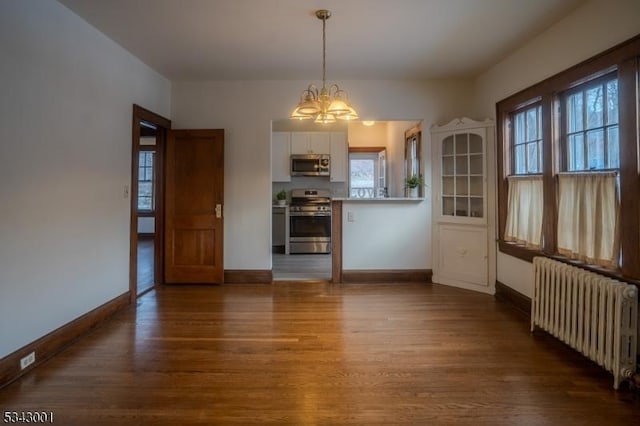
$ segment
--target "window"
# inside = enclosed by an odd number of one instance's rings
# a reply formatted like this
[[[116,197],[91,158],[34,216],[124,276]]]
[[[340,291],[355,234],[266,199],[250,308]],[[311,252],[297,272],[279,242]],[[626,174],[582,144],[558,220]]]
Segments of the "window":
[[[412,135],[406,142],[406,173],[407,177],[418,175],[420,174],[418,150],[418,139],[416,135]]]
[[[619,166],[618,93],[618,83],[616,72],[573,88],[561,95],[562,137],[564,144],[564,172],[558,176],[558,208],[557,249],[559,253],[569,258],[616,269],[619,261],[619,231],[618,227],[619,207],[619,190],[617,170]],[[608,173],[602,172],[609,169]]]
[[[640,151],[638,128],[640,57],[640,35],[603,53],[497,103],[497,143],[499,248],[502,252],[529,261],[537,254],[561,258],[568,262],[581,262],[582,266],[616,278],[640,280],[640,199],[640,167],[637,160]],[[538,204],[542,204],[542,213],[532,216],[532,212],[539,210]],[[535,228],[520,226],[535,224]]]
[[[405,132],[405,181],[413,177],[418,177],[420,182],[423,182],[421,154],[421,131],[419,125],[410,129]],[[418,185],[418,195],[422,197],[423,185]],[[409,196],[409,189],[407,186],[406,191],[406,195]]]
[[[138,181],[138,199],[137,206],[139,211],[150,212],[155,209],[154,178],[155,151],[144,150],[139,152]]]
[[[512,139],[513,145],[512,149],[514,169],[512,173],[517,175],[526,174],[535,174],[542,173],[542,132],[541,107],[538,103],[538,105],[519,110],[513,113],[512,123],[513,131]]]
[[[386,180],[386,152],[384,148],[360,148],[349,153],[349,168],[350,172],[349,181],[349,193],[351,198],[368,198],[383,197],[387,195]]]
[[[571,259],[575,259],[588,263],[616,269],[619,264],[619,230],[618,226],[619,208],[617,173],[613,172],[589,172],[587,173],[566,173],[560,174],[558,184],[558,208],[557,249],[559,253]]]
[[[508,194],[506,223],[504,233],[504,240],[522,245],[526,247],[537,249],[541,248],[542,233],[543,199],[542,164],[542,106],[538,100],[535,104],[524,106],[511,113],[509,123],[511,128],[510,137],[511,145],[510,149],[511,155],[512,172],[508,178]]]
[[[563,96],[562,109],[565,117],[563,121],[566,127],[565,171],[573,171],[615,169],[619,167],[618,90],[618,81],[614,75],[590,84],[584,85],[570,91]]]
[[[542,242],[543,198],[543,184],[541,175],[514,175],[508,177],[508,188],[507,215],[504,233],[504,240],[522,245],[531,248],[540,249]]]

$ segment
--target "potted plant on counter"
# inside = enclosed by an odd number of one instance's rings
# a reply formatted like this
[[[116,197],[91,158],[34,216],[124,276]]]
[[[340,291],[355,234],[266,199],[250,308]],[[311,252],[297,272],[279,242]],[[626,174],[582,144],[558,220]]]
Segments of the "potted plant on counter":
[[[287,196],[287,192],[283,189],[276,194],[277,204],[280,205],[285,205],[286,203]]]
[[[421,176],[417,175],[413,175],[404,181],[406,186],[409,190],[409,198],[417,198],[419,195],[419,187],[425,184]]]

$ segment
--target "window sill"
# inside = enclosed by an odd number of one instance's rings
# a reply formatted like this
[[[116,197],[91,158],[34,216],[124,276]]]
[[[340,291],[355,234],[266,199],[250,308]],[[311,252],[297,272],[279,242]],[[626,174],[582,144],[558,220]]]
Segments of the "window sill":
[[[521,245],[500,240],[499,243],[499,249],[501,252],[520,259],[531,263],[533,262],[533,258],[537,256],[546,256],[543,252],[539,250],[531,249],[525,247]]]
[[[539,256],[546,257],[602,275],[614,279],[633,284],[640,288],[640,280],[630,277],[623,276],[620,270],[616,270],[608,269],[595,265],[586,264],[577,260],[573,260],[561,255],[548,255],[539,250],[529,249],[519,245],[500,240],[498,245],[501,252],[528,262],[532,263],[534,257]]]

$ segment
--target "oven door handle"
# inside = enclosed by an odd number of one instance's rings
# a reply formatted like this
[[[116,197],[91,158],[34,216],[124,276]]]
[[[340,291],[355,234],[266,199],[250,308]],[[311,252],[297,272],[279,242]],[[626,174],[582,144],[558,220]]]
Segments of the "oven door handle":
[[[326,211],[328,212],[291,212],[290,211],[289,216],[299,216],[314,217],[312,216],[326,217],[331,216],[331,212]]]

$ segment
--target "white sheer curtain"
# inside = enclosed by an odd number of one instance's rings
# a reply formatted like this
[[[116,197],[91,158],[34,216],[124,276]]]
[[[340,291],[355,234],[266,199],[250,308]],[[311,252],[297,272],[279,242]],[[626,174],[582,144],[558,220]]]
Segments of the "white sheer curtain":
[[[618,227],[619,211],[618,181],[616,172],[587,172],[559,174],[558,239],[558,250],[560,254],[589,263],[609,267],[617,267],[619,254],[619,231]]]
[[[543,189],[542,176],[538,175],[531,175],[527,176],[508,176],[508,201],[506,226],[504,237],[505,241],[511,241],[536,249],[541,247],[543,204]]]

